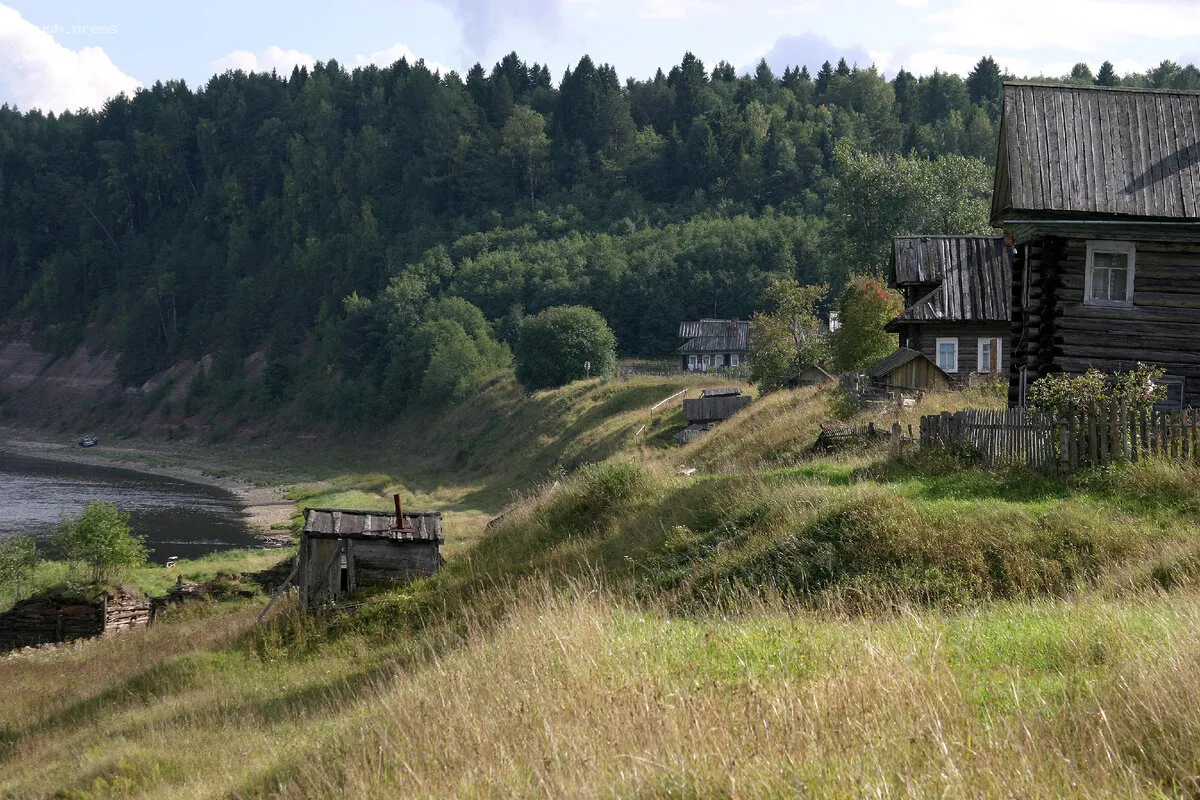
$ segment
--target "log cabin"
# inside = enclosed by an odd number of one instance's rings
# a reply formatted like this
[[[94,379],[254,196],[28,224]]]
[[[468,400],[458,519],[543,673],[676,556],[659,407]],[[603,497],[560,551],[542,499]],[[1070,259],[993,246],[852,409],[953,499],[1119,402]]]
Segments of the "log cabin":
[[[889,282],[904,296],[905,310],[885,327],[887,331],[899,334],[900,346],[923,354],[956,384],[963,384],[973,374],[999,374],[1006,371],[1006,346],[1011,330],[1011,299],[1012,251],[1001,236],[909,236],[894,238]]]
[[[991,215],[992,225],[1003,228],[1014,244],[1009,403],[1023,407],[1029,384],[1050,373],[1079,374],[1092,367],[1104,372],[1128,370],[1140,361],[1166,370],[1167,404],[1175,408],[1200,402],[1200,190],[1200,92],[1009,83],[1005,88]]]

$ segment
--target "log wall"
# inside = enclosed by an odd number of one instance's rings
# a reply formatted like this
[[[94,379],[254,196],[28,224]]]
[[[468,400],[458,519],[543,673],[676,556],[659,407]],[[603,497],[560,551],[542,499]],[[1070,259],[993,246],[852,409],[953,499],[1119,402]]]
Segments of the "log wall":
[[[1120,309],[1084,305],[1087,240],[1081,238],[1059,239],[1049,237],[1018,248],[1014,271],[1013,357],[1010,361],[1010,404],[1019,402],[1019,372],[1021,365],[1028,369],[1027,383],[1052,372],[1081,373],[1092,367],[1107,373],[1132,369],[1138,361],[1163,368],[1168,375],[1185,377],[1184,405],[1200,405],[1200,269],[1200,243],[1136,242],[1133,308]],[[1023,290],[1024,282],[1030,283],[1027,295]]]
[[[958,338],[958,372],[950,374],[953,380],[965,382],[967,376],[978,371],[978,339],[983,338],[995,338],[1001,340],[1001,366],[1003,373],[1008,371],[1011,325],[1002,322],[994,323],[942,323],[911,326],[906,346],[923,354],[936,363],[937,359],[937,338]]]
[[[40,595],[18,602],[12,609],[0,615],[0,651],[113,634],[150,625],[151,617],[151,599],[134,592],[120,592],[99,600]]]

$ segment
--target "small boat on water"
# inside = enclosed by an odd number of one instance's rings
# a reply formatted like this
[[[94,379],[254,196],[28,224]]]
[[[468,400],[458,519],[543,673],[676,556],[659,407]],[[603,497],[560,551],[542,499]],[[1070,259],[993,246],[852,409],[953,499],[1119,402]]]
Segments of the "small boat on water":
[[[80,445],[85,448],[93,447],[97,445],[99,441],[97,437],[93,436],[88,436],[80,441]]]

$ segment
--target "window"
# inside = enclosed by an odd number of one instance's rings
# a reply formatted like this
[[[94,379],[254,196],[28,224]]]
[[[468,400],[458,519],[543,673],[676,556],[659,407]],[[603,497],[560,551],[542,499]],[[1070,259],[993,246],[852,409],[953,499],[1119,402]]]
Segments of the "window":
[[[702,370],[706,371],[710,368],[711,364],[711,356],[706,354],[702,356]]]
[[[1155,404],[1154,409],[1161,411],[1169,411],[1180,410],[1184,407],[1185,387],[1185,379],[1180,376],[1163,375],[1157,381],[1157,385],[1166,387],[1166,391],[1163,397]]]
[[[695,370],[697,366],[697,356],[693,354],[688,356],[688,370]]]
[[[721,367],[723,364],[724,355],[720,354],[716,354],[713,358],[713,367]]]
[[[977,373],[998,373],[1002,371],[1002,340],[994,337],[978,339],[978,354]]]
[[[942,370],[948,373],[954,373],[958,371],[958,338],[936,338],[936,363]]]
[[[1135,245],[1131,242],[1114,242],[1092,241],[1087,244],[1087,264],[1085,282],[1085,303],[1089,305],[1117,307],[1132,307],[1133,295],[1135,264]]]
[[[740,360],[739,355],[735,353],[730,355],[730,366],[735,367],[740,366]]]

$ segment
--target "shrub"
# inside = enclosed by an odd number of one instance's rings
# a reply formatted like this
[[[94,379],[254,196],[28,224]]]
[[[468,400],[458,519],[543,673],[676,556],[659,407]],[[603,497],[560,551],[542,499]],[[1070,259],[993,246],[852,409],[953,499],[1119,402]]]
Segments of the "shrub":
[[[522,320],[516,348],[516,377],[523,387],[530,391],[561,386],[589,375],[608,376],[616,370],[615,337],[604,318],[594,310],[583,306],[558,306],[549,308],[534,316]]]
[[[30,578],[37,564],[38,558],[36,542],[32,535],[26,534],[18,534],[0,542],[0,587],[5,587],[14,599],[19,598],[23,583]]]
[[[129,525],[129,514],[120,511],[114,502],[91,501],[78,519],[62,521],[51,542],[67,560],[82,563],[88,567],[92,582],[106,582],[115,580],[127,569],[145,564],[149,553],[144,538],[132,534]]]
[[[1161,368],[1148,366],[1139,362],[1133,370],[1107,374],[1091,368],[1081,375],[1052,374],[1042,377],[1029,386],[1028,403],[1034,408],[1059,415],[1074,413],[1115,400],[1124,404],[1131,410],[1147,410],[1165,394],[1166,388],[1157,382],[1164,372]]]

